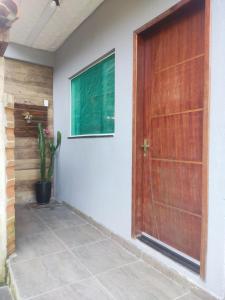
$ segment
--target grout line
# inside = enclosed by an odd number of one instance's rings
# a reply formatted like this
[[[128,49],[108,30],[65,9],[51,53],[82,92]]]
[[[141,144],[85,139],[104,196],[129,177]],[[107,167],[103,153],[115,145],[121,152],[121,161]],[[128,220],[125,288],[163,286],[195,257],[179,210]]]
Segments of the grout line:
[[[137,258],[137,260],[141,260],[141,257],[139,257],[133,253],[121,244],[120,242],[113,238],[111,238],[113,242],[117,244],[118,246],[124,250],[129,254],[132,256]]]
[[[40,220],[43,226],[44,224],[47,228],[49,232],[49,230],[56,232],[54,231],[58,231],[68,229],[75,227],[80,227],[88,225],[88,223],[77,224],[76,226],[76,224],[68,225],[64,223],[64,226],[60,228],[54,228],[54,229],[50,227],[47,223],[48,222],[39,216],[35,215],[35,218],[39,220],[39,222]],[[32,234],[28,234],[27,236],[29,235],[33,235],[42,233],[42,231]]]
[[[87,223],[78,225],[73,225],[62,229],[67,229],[73,227],[78,227],[88,225],[95,229],[105,237],[105,239],[98,240],[93,242],[87,243],[86,244],[71,248],[67,245],[66,245],[64,241],[59,238],[54,230],[48,225],[46,221],[41,218],[41,216],[35,214],[36,218],[45,226],[48,231],[52,233],[55,238],[64,246],[65,250],[54,252],[56,253],[51,253],[38,257],[39,258],[52,255],[66,251],[68,251],[77,261],[87,272],[91,276],[84,279],[77,281],[72,282],[68,284],[65,284],[56,289],[53,289],[39,295],[31,296],[33,297],[26,298],[26,300],[31,300],[43,295],[48,294],[52,292],[60,289],[66,286],[70,286],[74,284],[79,283],[83,281],[91,278],[97,282],[101,289],[107,293],[112,299],[117,300],[111,293],[101,282],[98,277],[102,275],[110,272],[114,270],[117,270],[130,265],[134,264],[138,262],[144,262],[148,267],[152,268],[166,278],[179,286],[183,286],[172,279],[168,277],[160,271],[151,265],[146,262],[140,257],[137,256],[129,250],[116,240],[112,238],[112,235],[107,235],[96,226],[88,221],[83,217],[74,212],[74,215],[76,215]],[[116,244],[122,249],[137,259],[129,263],[123,264],[117,267],[112,268],[97,274],[93,274],[86,265],[84,265],[80,259],[76,255],[73,251],[77,249],[99,243],[106,240],[110,240]],[[190,290],[183,295],[173,300],[179,299],[184,296],[190,293]],[[30,207],[29,209],[33,215],[35,211]],[[35,259],[35,258],[28,260],[29,261]],[[21,260],[18,264],[23,262]],[[68,210],[71,210],[65,206]]]
[[[186,296],[190,294],[190,290],[189,292],[187,292],[182,295],[175,298],[173,299],[176,300],[183,298],[185,296]]]
[[[94,281],[98,281],[92,276],[91,277],[85,278],[71,283],[65,284],[57,288],[55,288],[43,293],[41,293],[37,295],[22,299],[20,300],[34,300],[40,297],[40,296],[44,296],[52,293],[53,292],[58,291],[62,289],[67,287],[71,287],[76,284],[82,284],[82,282],[84,282],[93,278]],[[106,288],[105,289],[104,285],[102,289],[106,291],[109,296],[112,297]],[[95,282],[99,285],[102,285],[98,283],[100,282]],[[113,299],[117,300],[118,299],[112,298]]]
[[[136,262],[142,262],[148,267],[153,269],[157,272],[161,274],[163,277],[172,282],[178,286],[180,287],[184,287],[186,289],[190,289],[187,287],[182,286],[184,285],[180,283],[179,283],[165,274],[161,271],[155,267],[148,263],[142,257],[139,257],[130,251],[125,247],[118,241],[111,236],[110,235],[110,239],[129,254],[137,258],[137,260],[133,262],[123,265],[119,267],[113,268],[104,272],[102,272],[96,275],[100,275],[104,273],[107,273],[107,271],[112,271],[124,266],[129,265]],[[93,227],[97,228],[100,231],[94,224]],[[189,291],[190,293],[190,290]]]
[[[83,217],[79,215],[66,206],[64,205],[63,205],[59,207],[64,207],[66,208],[87,223],[78,225],[71,225],[71,226],[59,229],[52,229],[47,223],[40,215],[36,214],[35,215],[35,211],[32,207],[28,206],[28,209],[32,212],[30,213],[34,214],[37,219],[41,221],[44,226],[48,229],[48,232],[51,232],[64,247],[66,251],[67,249],[83,266],[83,264],[73,252],[73,250],[78,249],[81,247],[89,246],[89,245],[101,242],[105,240],[111,240],[116,243],[119,247],[126,251],[129,254],[137,258],[137,260],[131,263],[129,263],[128,265],[133,263],[138,261],[142,261],[146,264],[149,266],[147,267],[153,268],[156,272],[160,273],[163,277],[169,280],[179,286],[183,286],[172,279],[156,268],[149,264],[146,263],[142,258],[138,258],[137,256],[120,244],[117,240],[113,239],[111,235],[109,236],[107,235],[96,226]],[[70,228],[77,227],[86,226],[84,225],[89,225],[106,237],[109,239],[105,238],[107,239],[98,240],[94,242],[86,243],[86,244],[71,248],[66,245],[64,241],[63,241],[56,235],[56,231]],[[127,265],[127,264],[125,264],[118,267],[110,269],[110,271],[112,271],[119,268]],[[39,257],[42,257],[63,252],[64,251],[58,251],[60,252],[48,254]],[[105,273],[105,271],[98,274],[96,275],[99,275],[103,273]],[[85,265],[85,267],[89,272],[89,270]],[[95,275],[91,273],[94,277]],[[32,260],[34,259],[29,259]]]
[[[101,242],[110,240],[110,237],[106,237],[106,238],[99,240],[91,242],[86,243],[82,245],[76,246],[69,249],[73,250],[71,251],[78,250],[83,247],[86,247],[91,246],[97,244]]]
[[[137,262],[139,259],[136,260],[136,261],[126,264],[124,264],[118,267],[109,269],[109,270],[99,273],[95,275],[85,266],[75,254],[73,251],[74,250],[83,246],[87,246],[101,242],[100,240],[76,247],[72,248],[72,249],[67,246],[56,234],[53,230],[53,229],[49,227],[43,219],[39,216],[36,217],[41,220],[49,231],[50,231],[65,248],[68,252],[72,254],[78,261],[87,271],[90,275],[90,277],[94,279],[105,292],[113,299],[115,299],[114,297],[108,290],[100,281],[100,280],[96,277],[101,275],[114,270],[119,269],[123,267]],[[135,257],[137,257],[136,256],[121,245],[118,241],[114,240],[109,236],[105,235],[101,230],[92,224],[88,222],[89,225],[102,234],[107,238],[103,240],[110,240],[110,239],[115,243],[122,249],[124,250],[131,255]],[[49,293],[50,291],[46,292]],[[31,299],[33,298],[28,298]]]
[[[111,292],[97,279],[99,278],[94,277],[94,279],[103,291],[105,291],[105,292],[108,296],[114,300],[117,300]]]
[[[77,217],[83,221],[84,221],[84,223],[76,224],[72,224],[68,225],[68,224],[62,221],[64,225],[63,227],[59,228],[53,228],[48,225],[46,220],[41,216],[35,213],[36,212],[35,209],[31,208],[30,208],[32,212],[32,214],[33,214],[39,219],[49,228],[54,231],[66,229],[74,227],[86,226],[84,225],[90,224],[85,219],[81,217],[77,214],[73,212],[71,212],[71,214]],[[60,207],[62,207],[61,205]]]
[[[91,276],[88,278],[92,278],[96,279],[92,272],[86,267],[74,253],[71,248],[68,247],[56,234],[47,224],[45,224],[47,228],[49,228],[55,236],[57,239],[58,240],[62,243],[67,250],[79,263],[88,273]],[[107,290],[103,289],[108,292],[106,293],[111,296],[111,298],[116,300],[111,293]],[[101,288],[102,286],[102,284],[98,284],[100,285]],[[78,282],[74,282],[74,284],[76,283]],[[90,223],[87,224],[91,225]],[[72,282],[70,285],[73,284]],[[98,231],[100,232],[99,229]],[[88,279],[87,277],[86,279]]]
[[[74,284],[78,284],[81,283],[86,280],[90,279],[92,277],[87,277],[89,278],[82,279],[72,283],[66,284],[63,285],[57,288],[52,289],[46,292],[38,294],[39,295],[32,296],[21,300],[32,300],[37,298],[41,296],[47,295],[51,293],[62,289],[62,288],[69,287]]]
[[[93,273],[93,276],[98,280],[99,275],[100,276],[116,270],[118,270],[125,267],[135,264],[139,262],[141,262],[141,260],[139,259],[137,260],[132,262],[126,263],[123,264],[117,267],[114,267],[98,273],[94,275]]]
[[[148,263],[144,260],[142,258],[142,260],[146,265],[147,263],[147,266],[153,269],[157,272],[160,273],[163,277],[172,282],[178,286],[188,290],[188,292],[190,292],[190,288],[183,285],[184,284],[179,283],[175,280],[174,279],[169,277],[169,276],[165,274],[154,266]]]
[[[67,251],[71,254],[72,254],[73,257],[76,257],[77,261],[78,260],[79,264],[83,266],[74,254],[73,253],[69,247],[59,238],[53,230],[54,229],[52,229],[45,223],[46,228],[48,228],[48,230],[52,232],[56,239],[61,242]],[[92,277],[92,273],[85,267],[86,271],[89,273],[90,277]],[[44,293],[44,294],[54,291],[54,289],[52,290],[47,291],[49,292]],[[71,283],[67,285],[70,285],[74,283],[77,283],[75,282]],[[41,295],[35,295],[37,296],[33,296],[36,297]],[[38,215],[37,217],[40,219],[40,218]],[[27,299],[31,299],[33,298],[29,298]],[[61,289],[63,286],[62,284]],[[78,280],[77,282],[79,282]]]
[[[75,254],[72,250],[71,248],[70,248],[63,242],[64,245],[67,249],[70,254],[72,254],[72,255],[79,263],[90,275],[90,278],[94,278],[95,279],[99,282],[94,275],[88,268],[85,264],[82,263],[82,262]],[[108,296],[109,294],[111,298],[116,300],[112,294],[105,288],[104,289],[104,290],[107,291]],[[60,238],[54,233],[57,239],[61,239]],[[99,284],[100,286],[101,288],[102,286],[102,284]],[[98,242],[100,242],[99,240]],[[84,244],[83,246],[85,246]]]
[[[62,250],[54,252],[53,252],[39,256],[36,256],[32,258],[25,260],[21,260],[16,262],[12,261],[15,260],[17,256],[15,258],[9,259],[10,263],[13,265],[17,265],[25,263],[38,259],[43,258],[49,256],[56,255],[61,253],[66,252],[67,249],[62,249]]]
[[[103,239],[96,241],[86,243],[83,245],[76,246],[71,248],[64,243],[57,235],[57,240],[59,240],[61,244],[65,247],[65,244],[67,249],[67,246],[68,248],[73,250],[87,245],[88,246],[96,243],[100,241],[109,240],[107,239],[111,238],[101,232],[98,228],[94,227],[93,225],[89,223],[85,220],[86,223],[79,224],[75,225],[76,224],[70,225],[67,226],[69,227],[66,227],[54,229],[50,226],[48,224],[46,220],[39,215],[35,215],[37,219],[41,221],[42,224],[46,227],[47,231],[47,233],[50,233],[55,237],[57,231],[68,229],[76,227],[83,227],[88,225],[92,227],[97,231],[103,235],[104,237]],[[37,233],[35,233],[28,236],[45,235],[42,231]],[[52,252],[51,254],[59,253],[63,251]],[[41,257],[46,256],[50,254],[45,254],[40,256],[38,257]],[[74,213],[74,215],[78,216],[78,215]],[[79,216],[79,218],[84,219]],[[29,259],[26,261],[30,260],[32,259]]]
[[[177,282],[173,279],[168,276],[158,269],[145,261],[142,257],[142,255],[140,258],[130,251],[125,247],[118,241],[115,239],[114,239],[112,235],[109,235],[109,239],[110,239],[118,245],[124,250],[131,255],[132,255],[137,258],[137,260],[133,262],[123,265],[119,267],[113,268],[104,272],[98,273],[97,276],[98,276],[107,272],[108,271],[112,271],[133,263],[140,261],[144,263],[147,267],[154,269],[155,271],[159,273],[165,278],[180,287],[183,287],[183,284]],[[79,215],[82,219],[85,219],[88,223],[89,224],[102,233],[102,231],[95,225],[91,222],[91,223],[87,221],[88,220],[84,217]],[[70,210],[72,210],[72,208],[70,207],[64,206],[66,207]],[[96,243],[100,242],[101,241],[97,241]],[[78,215],[75,211],[74,213]],[[189,289],[188,286],[187,289]],[[98,280],[97,277],[96,279]],[[84,244],[83,246],[85,246]],[[96,276],[95,274],[94,276]],[[184,288],[186,288],[185,286]],[[104,232],[103,233],[104,235]]]
[[[52,229],[50,230],[55,232],[57,231],[61,231],[66,229],[70,229],[74,227],[82,227],[88,225],[87,223],[80,224],[74,225],[76,224],[72,225],[68,225],[67,227],[65,223],[65,227],[58,228],[54,228],[54,229],[50,227],[44,219],[42,219],[42,223],[43,221],[47,227],[48,225],[48,228]]]

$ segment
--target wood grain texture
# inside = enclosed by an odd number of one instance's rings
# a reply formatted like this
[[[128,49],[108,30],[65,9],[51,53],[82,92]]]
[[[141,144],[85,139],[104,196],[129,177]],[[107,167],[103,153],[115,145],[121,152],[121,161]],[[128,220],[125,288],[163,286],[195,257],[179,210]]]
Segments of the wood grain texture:
[[[14,112],[15,122],[15,133],[16,137],[15,142],[15,158],[16,180],[16,202],[26,202],[34,199],[34,182],[39,179],[39,158],[37,144],[37,123],[40,121],[49,127],[52,132],[53,130],[53,76],[53,69],[48,67],[32,64],[10,59],[5,59],[5,91],[8,93],[13,95],[15,100],[15,108]],[[26,124],[22,117],[22,113],[28,111],[34,116],[31,124]],[[42,106],[45,98],[49,103],[48,108]]]
[[[43,106],[43,100],[46,99],[49,101],[48,111],[48,115],[49,125],[51,130],[53,129],[53,125],[52,121],[53,117],[53,68],[24,62],[11,59],[5,59],[5,92],[11,94],[15,97],[15,103]]]
[[[165,117],[152,118],[151,123],[151,132],[152,154],[152,158],[163,158],[176,160],[197,161],[202,162],[202,150],[203,132],[202,128],[203,124],[203,119],[202,112],[194,112],[192,113],[188,113]]]
[[[25,170],[34,169],[38,169],[39,167],[40,163],[38,158],[33,159],[29,159],[25,158],[26,159],[17,159],[15,162],[15,169],[18,170],[22,170],[27,169]]]
[[[145,117],[144,135],[150,140],[151,148],[149,154],[151,158],[144,168],[144,177],[151,181],[150,189],[146,179],[143,188],[149,192],[144,201],[144,222],[149,224],[142,224],[146,232],[180,251],[191,256],[196,259],[200,259],[200,239],[193,240],[196,236],[200,236],[201,228],[196,221],[190,232],[195,232],[190,236],[189,222],[193,221],[193,211],[198,211],[200,215],[196,216],[201,223],[201,198],[194,198],[188,185],[189,178],[195,176],[192,162],[202,163],[203,137],[203,113],[204,67],[204,39],[201,38],[204,32],[204,14],[200,1],[195,5],[189,6],[173,18],[158,26],[156,30],[145,35],[145,86],[146,86],[144,99],[146,112]],[[165,195],[165,191],[171,191],[170,182],[177,178],[177,161],[185,161],[186,171],[189,167],[190,176],[183,170],[183,177],[180,185],[173,181],[173,192]],[[202,180],[195,182],[195,193],[201,196]],[[158,186],[158,193],[154,190],[153,185],[159,178],[161,172],[161,186]],[[165,164],[160,164],[160,159],[168,159],[170,163],[165,171]],[[153,159],[158,159],[158,173],[153,168]],[[153,228],[149,221],[150,208],[153,212]],[[178,218],[185,201],[185,207],[182,211],[183,218]],[[199,164],[200,169],[202,175],[202,165]],[[170,195],[175,195],[172,201]],[[155,109],[159,104],[159,110]],[[178,195],[182,197],[177,199]]]
[[[48,111],[47,107],[43,106],[31,105],[15,103],[14,109],[15,129],[15,137],[37,137],[38,133],[38,128],[37,130],[38,123],[42,123],[43,127],[48,127]],[[31,123],[27,123],[24,119],[24,113],[26,113],[29,112],[32,116],[32,118]]]
[[[182,1],[134,33],[134,50],[135,54],[134,63],[134,88],[133,149],[133,206],[133,236],[143,231],[187,254],[201,261],[201,276],[203,277],[205,262],[205,254],[207,218],[207,184],[208,120],[208,66],[209,58],[208,54],[209,18],[210,5],[208,0]],[[139,147],[143,142],[143,137],[148,138],[151,147],[147,157],[139,157],[143,150]]]
[[[15,148],[15,157],[16,161],[19,160],[30,159],[34,159],[38,158],[38,149],[35,147],[31,147],[27,148],[26,147],[22,148]],[[17,140],[21,138],[16,138],[16,142],[17,144]],[[27,138],[28,140],[31,138]]]
[[[200,199],[202,199],[202,192],[199,188],[199,185],[201,185],[202,179],[202,165],[191,164],[187,163],[178,163],[153,160],[152,163],[152,187],[153,199],[157,199],[158,202],[166,204],[198,215],[201,216],[202,208]]]
[[[27,169],[29,170],[25,169],[27,170],[16,170],[15,173],[16,182],[22,180],[22,181],[27,180],[27,181],[32,180],[37,180],[37,182],[40,175],[39,173],[39,169]]]
[[[178,250],[185,253],[190,256],[195,257],[198,261],[200,258],[200,245],[199,241],[201,240],[201,217],[195,216],[179,210],[171,208],[161,204],[154,204],[157,217],[157,224],[158,238],[162,241]],[[182,238],[180,237],[185,237],[185,244]],[[164,225],[167,224],[167,226]]]
[[[153,116],[176,113],[183,111],[188,111],[196,109],[203,107],[203,103],[204,87],[203,83],[204,77],[204,56],[201,56],[193,59],[193,60],[177,65],[173,67],[160,72],[156,72],[156,73],[153,79],[153,84],[151,92],[152,93],[151,98],[152,99],[151,104],[152,114]],[[187,82],[190,82],[190,85],[187,85]]]

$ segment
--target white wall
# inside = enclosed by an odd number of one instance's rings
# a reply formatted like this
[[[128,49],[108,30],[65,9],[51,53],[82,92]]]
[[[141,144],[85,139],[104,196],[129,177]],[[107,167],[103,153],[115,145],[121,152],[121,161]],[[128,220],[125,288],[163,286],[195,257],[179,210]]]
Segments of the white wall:
[[[80,26],[57,52],[54,79],[54,104],[55,130],[62,129],[63,137],[62,145],[57,163],[56,197],[71,204],[126,239],[131,240],[131,212],[132,122],[132,83],[133,31],[164,11],[177,2],[177,0],[122,0],[106,0],[89,19]],[[210,135],[211,139],[210,150],[209,216],[209,239],[206,282],[202,282],[200,278],[160,254],[136,241],[132,241],[161,261],[183,273],[193,281],[221,298],[224,294],[225,244],[225,175],[225,116],[225,66],[221,70],[221,65],[225,57],[225,30],[221,30],[221,25],[225,29],[223,14],[225,10],[225,0],[212,0],[213,6],[213,19],[212,26],[213,36],[212,59],[212,94]],[[69,77],[113,48],[116,48],[116,133],[114,138],[80,139],[68,140],[70,120]]]
[[[55,59],[55,54],[52,52],[41,50],[36,49],[17,44],[13,43],[9,43],[9,44],[5,53],[4,57],[23,61],[47,66],[54,67]]]
[[[224,273],[225,267],[224,259],[225,251],[225,17],[224,19],[225,4],[225,0],[212,0],[212,27],[211,50],[211,95],[210,118],[210,138],[209,181],[209,221],[208,225],[209,229],[208,235],[208,255],[207,278],[208,287],[216,292],[219,291],[219,294],[225,295],[225,285],[221,286],[221,281],[225,284],[225,277]]]

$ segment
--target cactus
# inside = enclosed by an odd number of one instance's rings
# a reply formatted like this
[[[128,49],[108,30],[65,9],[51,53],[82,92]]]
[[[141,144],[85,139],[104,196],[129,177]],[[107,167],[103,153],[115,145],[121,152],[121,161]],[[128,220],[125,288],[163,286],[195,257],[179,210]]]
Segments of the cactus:
[[[40,159],[40,173],[41,181],[45,181],[46,179],[46,145],[45,136],[42,124],[40,122],[38,125],[38,143]]]
[[[48,143],[50,154],[50,162],[48,170],[47,178],[48,182],[49,180],[50,182],[53,175],[54,167],[54,159],[56,152],[58,148],[61,144],[61,132],[58,131],[57,134],[57,141],[56,145],[54,145],[54,141],[53,139],[49,139]]]
[[[49,138],[47,134],[48,130],[44,129],[41,123],[39,123],[38,126],[38,143],[40,159],[40,169],[41,181],[48,181],[50,182],[52,178],[54,169],[54,158],[57,150],[61,144],[61,133],[59,130],[57,133],[57,142],[55,146],[54,144],[54,140],[53,138]],[[50,156],[50,162],[48,167],[47,176],[46,175],[46,146],[47,144]]]

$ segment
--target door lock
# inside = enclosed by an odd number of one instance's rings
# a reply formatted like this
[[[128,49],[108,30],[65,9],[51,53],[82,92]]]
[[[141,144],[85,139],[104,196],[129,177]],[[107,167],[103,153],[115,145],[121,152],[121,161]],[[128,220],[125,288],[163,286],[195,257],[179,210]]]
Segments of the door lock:
[[[144,139],[144,142],[142,146],[141,144],[141,148],[142,148],[144,153],[144,157],[148,156],[147,155],[148,150],[150,147],[150,143],[149,145],[148,139]]]

